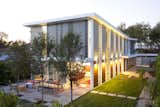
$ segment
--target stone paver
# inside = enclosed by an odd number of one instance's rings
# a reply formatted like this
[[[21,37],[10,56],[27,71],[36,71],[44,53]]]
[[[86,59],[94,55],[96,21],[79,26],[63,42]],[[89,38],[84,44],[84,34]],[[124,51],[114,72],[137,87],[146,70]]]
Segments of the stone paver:
[[[139,97],[139,99],[137,103],[136,107],[147,107],[147,105],[151,105],[151,101],[149,88],[145,86],[142,91]]]
[[[103,92],[95,91],[91,91],[90,93],[103,95],[116,97],[125,98],[135,100],[137,99],[137,97],[127,96],[118,94],[110,93]]]

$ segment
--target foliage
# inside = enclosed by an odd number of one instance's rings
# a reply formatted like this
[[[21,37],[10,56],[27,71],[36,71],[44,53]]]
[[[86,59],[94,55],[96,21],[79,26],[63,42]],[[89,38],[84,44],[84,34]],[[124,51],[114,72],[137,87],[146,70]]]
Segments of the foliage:
[[[75,58],[78,53],[81,50],[82,46],[82,42],[81,44],[79,37],[81,36],[77,35],[73,34],[75,33],[68,33],[63,39],[62,37],[60,44],[55,44],[55,46],[51,52],[52,58],[52,60],[57,70],[58,71],[62,72],[62,75],[67,76],[67,75],[71,77],[71,74],[76,71],[79,69],[77,68],[73,69],[71,68],[75,67],[74,62],[75,62]]]
[[[34,104],[28,101],[24,100],[19,100],[18,97],[11,94],[7,94],[3,92],[0,92],[0,107],[44,107],[42,105],[38,104]]]
[[[149,24],[141,23],[137,23],[137,24],[129,26],[128,28],[122,27],[126,25],[124,24],[122,24],[119,28],[121,31],[122,29],[122,33],[123,32],[134,38],[137,38],[139,43],[143,42],[147,42],[149,40],[147,40],[151,31],[151,26]]]
[[[0,48],[6,48],[7,46],[7,42],[5,40],[6,37],[7,39],[8,35],[4,32],[0,32]]]
[[[143,79],[143,76],[146,71],[144,70],[146,69],[140,68],[142,69],[138,69],[138,73],[139,73],[141,79]]]
[[[156,101],[154,103],[154,107],[159,107],[160,105],[160,96],[157,96],[154,101]]]
[[[83,69],[79,63],[76,63],[76,59],[75,61],[77,54],[78,56],[78,53],[81,49],[82,48],[82,44],[80,40],[80,36],[71,32],[70,32],[61,39],[60,43],[55,44],[54,47],[51,52],[52,57],[50,58],[52,58],[52,62],[57,71],[61,72],[61,75],[66,78],[67,77],[68,77],[70,81],[71,91],[71,102],[72,100],[72,81],[74,81],[76,76],[75,76],[77,72],[81,72]]]
[[[41,73],[42,65],[41,66],[42,62],[41,64],[41,58],[45,55],[43,54],[45,47],[46,43],[45,45],[45,34],[43,33],[42,32],[39,36],[34,38],[31,45],[32,47],[32,54],[34,58],[34,63],[32,65],[35,69],[34,70],[35,72],[40,73]]]
[[[54,45],[53,43],[53,39],[49,38],[49,34],[43,33],[45,32],[40,32],[38,36],[33,39],[32,44],[32,58],[33,56],[32,68],[34,68],[33,71],[37,73],[40,73],[42,77],[42,87],[43,87],[44,73],[44,71],[43,71],[46,64],[47,64],[46,60],[43,61],[42,59],[49,57],[51,49],[52,49]],[[43,101],[43,88],[42,89],[42,103]],[[48,62],[50,62],[49,60]]]
[[[57,101],[55,101],[52,103],[52,107],[62,107],[64,106]]]
[[[151,41],[151,45],[153,45],[154,47],[154,45],[158,46],[158,50],[160,50],[160,22],[158,23],[157,24],[157,25],[153,27],[152,32],[151,30],[150,36],[149,36]]]
[[[8,72],[7,64],[4,62],[0,62],[0,83],[4,84],[7,83],[8,83],[8,81],[10,78],[10,72]]]
[[[156,70],[155,68],[156,72],[156,80],[152,82],[152,83],[151,86],[152,84],[151,89],[152,97],[154,101],[154,107],[159,107],[160,105],[160,55],[158,55],[156,62],[156,68],[155,66]]]
[[[5,92],[0,92],[0,107],[16,107],[18,101],[18,97],[17,97],[13,95],[3,93]]]
[[[7,38],[9,36],[4,32],[0,32],[0,40],[3,40]]]
[[[14,78],[14,79],[18,81],[21,80],[28,78],[30,75],[31,67],[30,63],[32,58],[30,52],[30,47],[25,42],[21,41],[14,41],[16,42],[11,42],[9,48],[8,55],[9,53],[10,61],[9,59],[8,64],[10,68],[12,75]]]
[[[150,46],[150,49],[141,49],[137,51],[139,51],[146,52],[144,53],[151,52],[159,52],[160,48],[160,22],[158,23],[152,28],[151,27],[149,24],[142,23],[138,23],[130,26],[126,28],[126,24],[125,23],[121,23],[118,27],[118,29],[125,33],[131,37],[136,38],[138,39],[138,43],[143,44],[141,43],[145,43],[145,45]]]

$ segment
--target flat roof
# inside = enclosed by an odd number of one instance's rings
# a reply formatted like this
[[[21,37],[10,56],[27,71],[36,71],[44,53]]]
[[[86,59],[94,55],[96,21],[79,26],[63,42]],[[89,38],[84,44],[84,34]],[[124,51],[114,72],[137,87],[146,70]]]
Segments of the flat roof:
[[[136,40],[134,41],[138,40],[136,38],[132,38],[127,35],[119,30],[107,21],[97,14],[95,13],[86,13],[88,14],[83,14],[79,15],[71,16],[61,18],[57,18],[45,20],[32,22],[30,23],[25,23],[24,26],[29,27],[40,26],[50,24],[64,22],[72,21],[83,20],[93,19],[103,24],[104,25],[108,26],[112,31],[113,29],[113,32],[115,32],[119,34],[125,38],[131,40]]]

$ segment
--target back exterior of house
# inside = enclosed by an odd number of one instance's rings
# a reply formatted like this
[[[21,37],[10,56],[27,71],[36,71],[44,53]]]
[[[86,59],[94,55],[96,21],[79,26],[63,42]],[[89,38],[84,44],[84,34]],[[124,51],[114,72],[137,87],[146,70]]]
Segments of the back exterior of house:
[[[85,68],[85,76],[83,80],[89,81],[87,82],[83,82],[89,84],[92,90],[92,88],[101,84],[104,82],[109,80],[119,74],[126,71],[127,69],[136,64],[136,58],[134,46],[136,39],[128,37],[128,36],[121,32],[109,23],[95,13],[89,13],[91,14],[86,14],[74,16],[55,19],[46,20],[42,21],[25,24],[25,26],[30,27],[31,29],[31,42],[36,36],[37,38],[39,32],[46,32],[50,37],[55,39],[57,43],[60,43],[61,38],[63,38],[68,32],[72,32],[78,34],[80,37],[81,41],[83,44],[83,48],[79,53],[77,56],[79,59],[84,60],[83,66],[84,64]],[[54,69],[54,66],[50,66],[46,71],[46,75],[48,75],[48,79],[52,78],[53,79],[57,79],[59,78],[58,74],[60,73]]]

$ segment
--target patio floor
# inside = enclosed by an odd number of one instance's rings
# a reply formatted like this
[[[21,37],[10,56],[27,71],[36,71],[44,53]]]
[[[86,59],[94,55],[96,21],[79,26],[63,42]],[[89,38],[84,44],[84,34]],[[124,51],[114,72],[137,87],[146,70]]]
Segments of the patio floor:
[[[46,91],[44,91],[44,101],[46,101],[48,102],[44,104],[46,105],[49,106],[51,106],[52,102],[57,101],[63,105],[68,104],[70,101],[70,88],[66,88],[68,89],[64,89],[63,91],[55,93],[51,93]],[[41,99],[42,95],[40,90],[39,92],[37,88],[28,88],[24,91],[21,91],[20,93],[22,96],[18,98],[32,102],[36,102]],[[89,91],[91,89],[88,87],[81,87],[77,86],[73,88],[73,100],[79,97]],[[9,86],[3,86],[2,88],[1,86],[1,90],[3,87],[3,89],[6,93],[10,93],[11,92],[15,94],[16,92],[12,90],[11,91]]]

